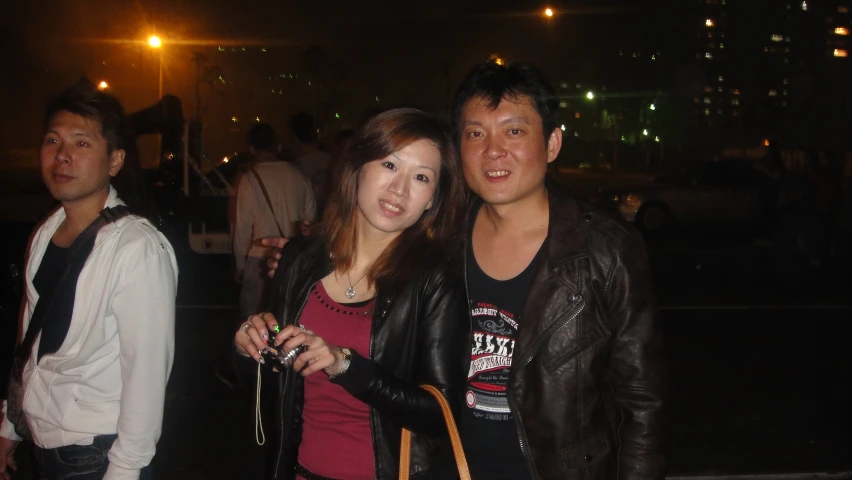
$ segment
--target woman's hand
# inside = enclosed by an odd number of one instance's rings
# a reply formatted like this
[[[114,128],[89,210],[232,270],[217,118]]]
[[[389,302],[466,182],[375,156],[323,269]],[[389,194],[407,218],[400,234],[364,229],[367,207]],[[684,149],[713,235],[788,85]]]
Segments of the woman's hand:
[[[304,331],[298,326],[291,325],[284,328],[276,337],[275,346],[281,351],[286,352],[296,348],[301,345],[306,345],[307,349],[296,358],[292,368],[303,375],[307,376],[322,370],[329,376],[336,376],[343,368],[343,359],[337,347],[328,344],[325,340],[309,331]]]
[[[235,345],[238,353],[245,356],[249,356],[259,363],[264,364],[265,362],[262,354],[269,350],[268,342],[270,330],[275,331],[278,327],[278,323],[274,316],[270,313],[262,313],[250,316],[240,327],[235,336]],[[287,338],[278,336],[278,338]]]

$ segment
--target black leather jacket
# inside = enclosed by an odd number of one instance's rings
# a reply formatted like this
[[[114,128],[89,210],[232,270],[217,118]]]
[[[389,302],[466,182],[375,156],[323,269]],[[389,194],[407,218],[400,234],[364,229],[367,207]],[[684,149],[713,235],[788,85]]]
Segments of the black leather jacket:
[[[526,301],[513,358],[509,387],[509,400],[522,450],[534,479],[661,479],[664,471],[662,409],[666,376],[662,356],[660,324],[656,317],[652,278],[641,235],[634,229],[550,187],[549,192],[549,232]]]
[[[398,479],[401,427],[412,430],[411,473],[413,478],[442,478],[455,467],[442,415],[437,402],[417,385],[430,384],[441,390],[454,407],[464,382],[463,357],[470,332],[470,325],[465,310],[463,285],[458,275],[451,275],[445,258],[440,258],[434,249],[423,248],[418,262],[425,267],[416,269],[410,279],[398,285],[378,285],[371,330],[370,352],[353,352],[349,369],[333,381],[370,406],[370,417],[377,480]],[[272,282],[270,310],[282,324],[297,324],[311,287],[333,270],[323,243],[314,239],[301,239],[290,242],[282,253],[281,266]],[[301,410],[304,402],[303,377],[289,370],[282,374],[279,389],[279,442],[278,457],[274,463],[274,478],[293,479],[298,445],[301,438]]]

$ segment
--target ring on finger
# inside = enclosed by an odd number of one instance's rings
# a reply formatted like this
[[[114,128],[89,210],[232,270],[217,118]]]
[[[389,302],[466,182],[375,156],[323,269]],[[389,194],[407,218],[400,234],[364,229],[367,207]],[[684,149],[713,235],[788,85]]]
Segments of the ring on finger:
[[[245,323],[241,326],[240,330],[244,333],[247,333],[247,329],[253,326],[249,323]]]

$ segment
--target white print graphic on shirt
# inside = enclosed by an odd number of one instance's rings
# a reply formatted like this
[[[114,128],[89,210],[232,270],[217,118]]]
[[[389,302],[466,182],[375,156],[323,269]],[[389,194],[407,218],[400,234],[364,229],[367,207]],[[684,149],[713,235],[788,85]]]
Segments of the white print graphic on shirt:
[[[465,397],[467,406],[472,409],[475,416],[491,420],[509,420],[510,409],[508,404],[507,393],[508,377],[515,345],[515,341],[512,337],[517,331],[518,325],[512,314],[487,303],[479,303],[471,308],[471,314],[475,321],[471,350],[471,361],[468,376],[468,390]]]

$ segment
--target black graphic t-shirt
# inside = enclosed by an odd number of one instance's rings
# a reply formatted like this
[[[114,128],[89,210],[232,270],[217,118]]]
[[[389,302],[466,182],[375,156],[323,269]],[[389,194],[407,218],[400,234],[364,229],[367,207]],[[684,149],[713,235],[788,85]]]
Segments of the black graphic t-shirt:
[[[467,250],[468,299],[472,323],[471,359],[460,422],[464,446],[472,477],[492,480],[503,479],[522,480],[530,477],[520,446],[518,435],[508,401],[508,383],[518,329],[523,322],[521,317],[527,293],[530,286],[541,251],[524,271],[516,277],[505,281],[495,280],[482,271],[475,259],[472,248],[469,243]]]

